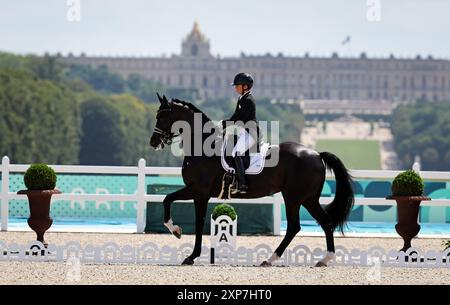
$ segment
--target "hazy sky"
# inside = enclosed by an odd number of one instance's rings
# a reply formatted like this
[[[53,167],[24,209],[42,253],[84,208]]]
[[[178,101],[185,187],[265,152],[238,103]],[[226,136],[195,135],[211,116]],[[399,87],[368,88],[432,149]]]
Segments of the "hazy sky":
[[[228,0],[224,1],[204,0],[79,0],[81,5],[81,20],[77,22],[68,22],[67,15],[70,0],[0,0],[0,50],[18,53],[29,53],[60,52],[64,54],[85,52],[89,55],[117,55],[160,56],[180,53],[181,41],[191,29],[194,21],[198,20],[201,29],[210,40],[212,53],[224,56],[238,56],[242,51],[248,54],[283,53],[287,55],[302,55],[308,51],[311,55],[328,56],[334,51],[342,55],[358,55],[364,51],[371,57],[387,56],[391,53],[401,57],[410,57],[420,54],[424,56],[431,54],[436,57],[450,58],[450,0],[312,0],[272,0]],[[377,2],[380,4],[380,21],[370,21],[367,17],[369,9],[373,13]],[[340,45],[348,34],[351,38],[350,44]],[[370,14],[369,19],[373,19],[377,15]]]

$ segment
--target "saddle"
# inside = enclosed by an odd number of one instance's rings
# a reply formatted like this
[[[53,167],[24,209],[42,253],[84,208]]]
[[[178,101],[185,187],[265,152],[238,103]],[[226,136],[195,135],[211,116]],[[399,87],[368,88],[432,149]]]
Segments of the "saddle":
[[[259,148],[257,152],[251,152],[247,151],[243,157],[244,161],[245,174],[254,175],[261,173],[264,168],[264,166],[268,151],[271,146],[269,143],[258,143],[254,145],[259,145]],[[233,150],[227,138],[225,138],[222,144],[221,152],[222,150],[221,159],[221,163],[223,168],[226,172],[230,172],[235,173],[235,168],[234,159],[231,155],[227,155],[227,151],[230,152]]]
[[[222,166],[225,171],[222,180],[222,189],[220,195],[217,197],[220,199],[231,199],[231,189],[236,179],[236,172],[235,168],[234,159],[231,155],[227,155],[227,151],[231,153],[231,147],[227,138],[224,138],[221,150],[222,151],[221,158],[221,162]],[[245,172],[246,175],[256,175],[262,172],[264,168],[265,161],[270,152],[268,151],[272,146],[268,143],[258,143],[254,145],[260,145],[257,153],[247,151],[247,152],[243,157]]]

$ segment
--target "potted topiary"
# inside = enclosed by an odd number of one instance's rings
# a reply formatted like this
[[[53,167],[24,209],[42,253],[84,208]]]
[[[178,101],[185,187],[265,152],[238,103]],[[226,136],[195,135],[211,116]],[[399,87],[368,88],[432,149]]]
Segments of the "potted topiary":
[[[231,205],[224,203],[217,205],[214,209],[211,217],[212,217],[213,220],[216,220],[219,216],[224,215],[226,215],[231,218],[232,221],[235,221],[237,219],[237,215],[235,209]]]
[[[210,261],[213,265],[216,257],[228,257],[222,253],[216,253],[216,248],[222,245],[226,245],[232,248],[230,249],[235,249],[236,245],[237,227],[237,215],[235,209],[229,204],[224,203],[218,205],[215,207],[211,216],[211,246]]]
[[[45,164],[32,164],[27,170],[24,176],[24,183],[28,190],[21,190],[17,193],[27,195],[29,203],[30,215],[28,219],[28,224],[32,230],[36,232],[37,236],[37,240],[43,243],[47,248],[47,244],[44,239],[44,234],[51,226],[53,221],[50,215],[50,204],[52,195],[62,193],[57,189],[55,189],[57,177],[53,169]]]
[[[412,170],[407,170],[397,175],[394,179],[392,185],[392,195],[385,198],[391,200],[396,200],[397,204],[397,223],[395,227],[396,231],[404,239],[404,247],[399,251],[405,251],[411,247],[411,240],[420,232],[420,225],[418,224],[419,208],[421,201],[426,200],[431,200],[431,198],[423,195],[424,183],[419,174]]]

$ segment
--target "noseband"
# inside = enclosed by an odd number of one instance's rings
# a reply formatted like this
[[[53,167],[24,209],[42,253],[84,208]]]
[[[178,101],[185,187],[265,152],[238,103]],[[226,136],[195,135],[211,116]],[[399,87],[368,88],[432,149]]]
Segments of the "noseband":
[[[181,134],[176,134],[167,132],[159,128],[155,127],[154,129],[154,133],[161,135],[161,141],[166,145],[171,145],[173,141],[173,138],[180,135]]]

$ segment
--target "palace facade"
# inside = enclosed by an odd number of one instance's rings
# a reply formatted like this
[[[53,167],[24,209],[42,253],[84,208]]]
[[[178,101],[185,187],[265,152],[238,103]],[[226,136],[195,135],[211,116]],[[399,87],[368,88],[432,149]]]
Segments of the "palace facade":
[[[368,58],[364,52],[359,57],[343,58],[334,53],[329,57],[313,57],[306,54],[300,57],[288,57],[281,54],[275,55],[270,54],[253,56],[242,54],[238,57],[222,58],[211,54],[209,40],[201,31],[196,22],[192,30],[182,42],[181,54],[168,57],[92,57],[84,55],[59,57],[62,62],[96,66],[105,65],[111,70],[117,72],[126,77],[132,73],[136,73],[170,87],[180,88],[197,89],[202,98],[215,97],[231,97],[235,93],[228,87],[235,74],[242,71],[250,72],[255,77],[255,86],[253,90],[256,96],[280,99],[309,100],[354,100],[377,101],[413,101],[417,100],[434,101],[450,100],[450,60],[435,59],[430,56],[425,58],[397,58],[392,55],[387,58]]]

